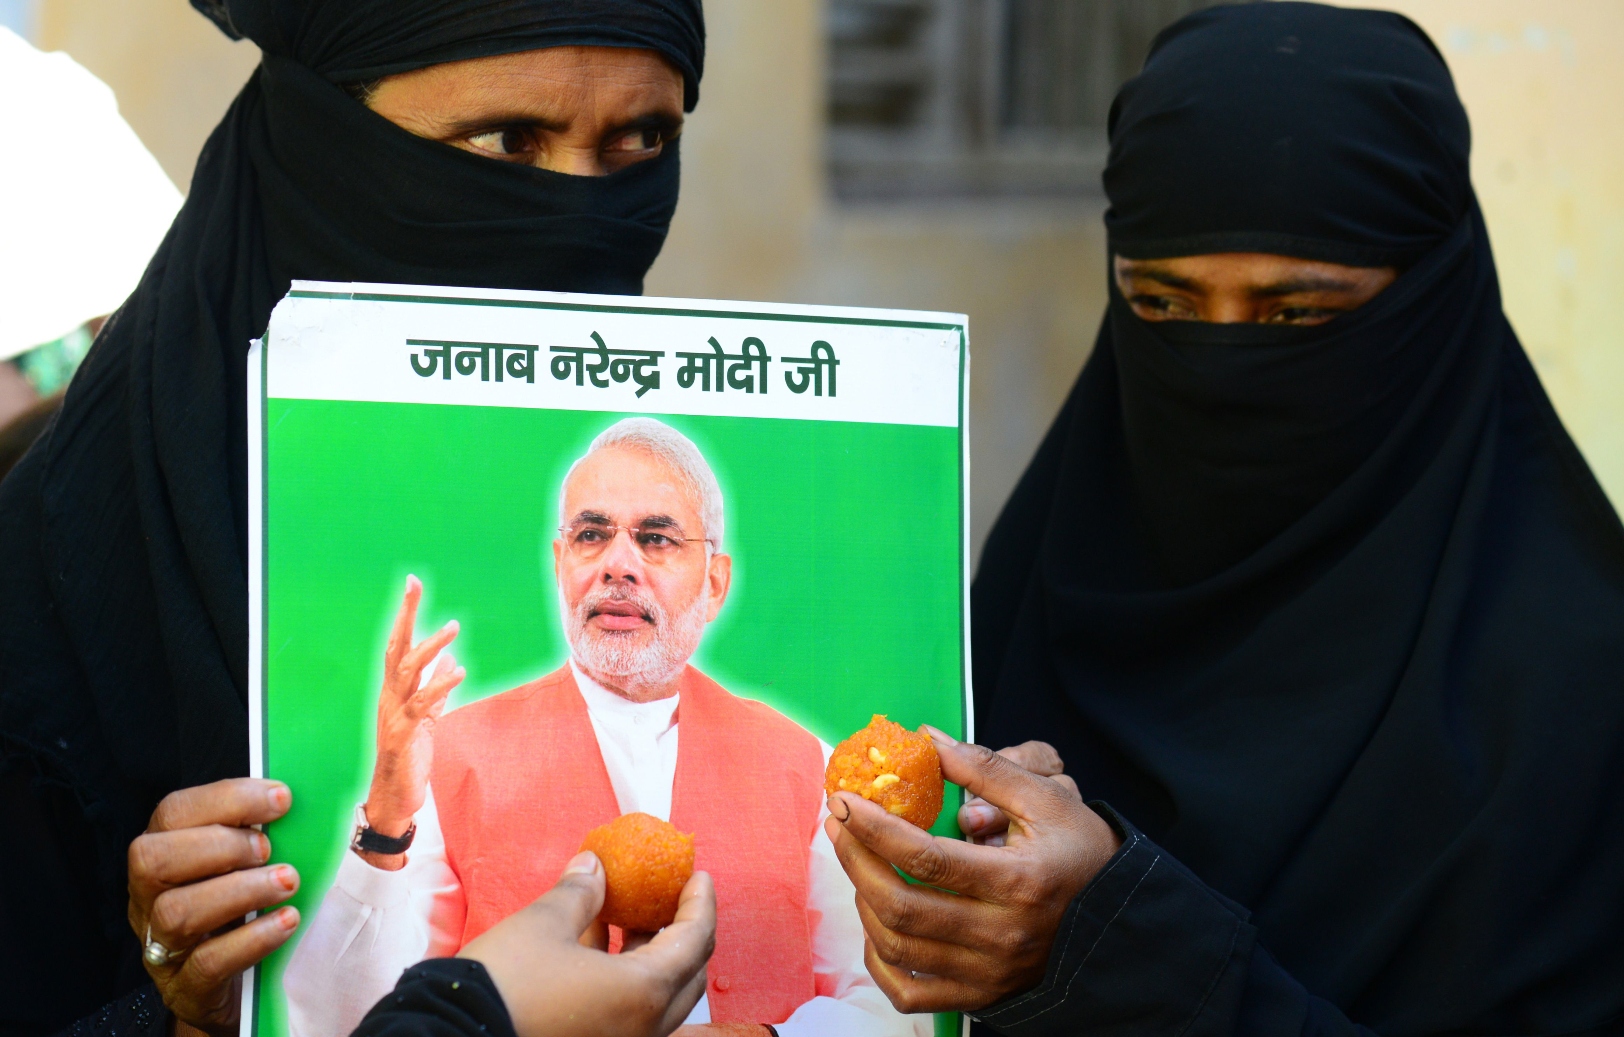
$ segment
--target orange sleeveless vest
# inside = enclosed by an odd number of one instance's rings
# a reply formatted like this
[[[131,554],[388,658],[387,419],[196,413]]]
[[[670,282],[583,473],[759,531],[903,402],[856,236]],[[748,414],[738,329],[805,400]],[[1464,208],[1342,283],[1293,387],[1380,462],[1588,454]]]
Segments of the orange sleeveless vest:
[[[823,763],[816,738],[768,706],[732,695],[690,666],[683,673],[678,710],[678,753],[670,821],[695,837],[696,868],[712,874],[718,903],[716,951],[709,965],[707,993],[712,1022],[779,1023],[815,994],[807,904],[808,854],[822,803]],[[436,724],[431,780],[450,865],[461,881],[466,904],[462,946],[552,887],[588,832],[620,814],[582,697],[568,665],[544,678],[450,712]]]

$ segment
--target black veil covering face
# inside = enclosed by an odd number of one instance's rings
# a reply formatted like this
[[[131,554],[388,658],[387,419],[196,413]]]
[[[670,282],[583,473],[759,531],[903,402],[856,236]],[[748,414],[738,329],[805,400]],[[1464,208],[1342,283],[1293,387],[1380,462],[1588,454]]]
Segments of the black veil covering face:
[[[685,75],[687,108],[696,102],[705,44],[700,0],[193,0],[223,28],[258,43],[265,60],[204,147],[185,206],[131,298],[108,323],[71,387],[53,428],[0,487],[0,808],[6,847],[48,845],[70,829],[79,843],[58,862],[4,857],[5,990],[29,991],[0,1010],[0,1029],[54,1030],[143,979],[125,916],[125,852],[158,800],[170,790],[246,773],[245,358],[292,277],[635,294],[663,243],[678,196],[677,149],[606,177],[574,177],[490,160],[413,136],[358,104],[338,84],[458,59],[569,44],[653,48]]]
[[[1396,283],[1359,310],[1317,327],[1142,322],[1115,289],[1092,358],[989,538],[973,594],[978,740],[997,747],[1039,737],[1056,745],[1086,797],[1104,799],[1218,892],[1250,909],[1258,963],[1266,952],[1310,994],[1380,1034],[1592,1032],[1624,1010],[1624,528],[1553,411],[1502,311],[1495,266],[1468,174],[1469,128],[1443,60],[1421,31],[1399,15],[1292,3],[1211,8],[1169,28],[1112,110],[1107,222],[1113,252],[1136,259],[1252,250],[1403,270]]]

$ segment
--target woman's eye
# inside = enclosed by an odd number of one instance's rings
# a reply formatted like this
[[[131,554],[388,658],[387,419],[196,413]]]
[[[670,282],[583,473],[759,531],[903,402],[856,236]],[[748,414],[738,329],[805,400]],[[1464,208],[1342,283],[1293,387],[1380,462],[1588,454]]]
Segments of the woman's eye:
[[[1130,301],[1135,308],[1141,311],[1141,316],[1151,319],[1197,319],[1194,310],[1182,302],[1170,297],[1145,294],[1131,296]]]
[[[523,130],[511,127],[478,134],[467,138],[467,142],[475,149],[500,156],[511,156],[525,153],[531,150],[531,143],[528,136]]]
[[[1309,325],[1323,323],[1337,316],[1340,311],[1316,307],[1287,307],[1272,313],[1265,319],[1264,323],[1294,324]]]
[[[651,128],[631,131],[616,138],[608,144],[605,150],[611,152],[636,152],[657,149],[663,144],[665,138],[661,130]]]

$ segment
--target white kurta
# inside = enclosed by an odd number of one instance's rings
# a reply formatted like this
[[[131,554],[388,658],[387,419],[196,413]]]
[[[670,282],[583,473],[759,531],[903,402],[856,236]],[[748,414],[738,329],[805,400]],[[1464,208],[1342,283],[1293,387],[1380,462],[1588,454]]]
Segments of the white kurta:
[[[455,954],[460,940],[464,893],[447,860],[431,787],[422,810],[406,867],[396,871],[377,869],[352,852],[345,852],[334,883],[299,942],[284,977],[291,1037],[346,1037],[368,1010],[392,988],[403,970],[426,958]],[[933,1031],[931,1016],[901,1016],[872,981],[863,964],[863,934],[854,901],[855,892],[822,828],[823,810],[810,845],[807,904],[816,995],[776,1028],[782,1037],[928,1037]],[[669,821],[678,745],[677,696],[648,703],[633,703],[593,681],[571,663],[621,813],[644,812]],[[708,1002],[702,998],[686,1021],[709,1022]],[[826,764],[832,749],[819,741]]]

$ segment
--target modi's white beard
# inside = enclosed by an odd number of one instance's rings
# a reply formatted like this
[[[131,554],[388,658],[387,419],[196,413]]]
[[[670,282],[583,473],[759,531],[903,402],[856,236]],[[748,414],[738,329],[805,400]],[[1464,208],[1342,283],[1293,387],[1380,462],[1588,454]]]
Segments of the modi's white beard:
[[[585,595],[572,609],[564,602],[567,638],[577,662],[589,672],[632,683],[655,684],[667,682],[679,674],[697,648],[706,624],[709,600],[708,585],[685,612],[672,616],[651,596],[630,585],[616,584],[598,587]],[[652,631],[608,631],[590,627],[587,622],[593,611],[608,600],[629,603],[648,616]]]

